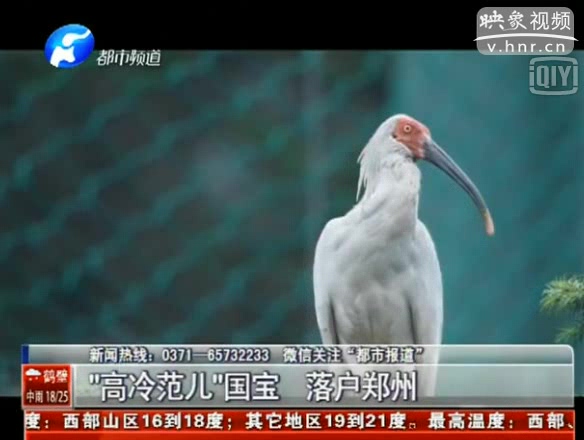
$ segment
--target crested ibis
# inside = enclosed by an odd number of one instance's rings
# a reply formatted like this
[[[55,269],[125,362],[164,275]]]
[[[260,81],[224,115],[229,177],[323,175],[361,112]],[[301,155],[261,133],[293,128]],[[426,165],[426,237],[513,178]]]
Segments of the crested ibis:
[[[494,235],[494,223],[482,195],[471,180],[454,161],[433,139],[428,128],[410,116],[399,114],[387,119],[379,126],[362,151],[358,159],[360,170],[357,192],[357,203],[343,216],[328,221],[321,233],[316,245],[313,272],[316,317],[323,344],[372,345],[439,345],[442,341],[443,317],[443,294],[442,275],[434,243],[426,227],[418,217],[418,210],[421,176],[417,161],[425,160],[442,170],[467,192],[480,211],[488,235]],[[419,394],[435,395],[436,372],[420,376]],[[424,363],[437,365],[439,353],[437,349],[428,351]]]

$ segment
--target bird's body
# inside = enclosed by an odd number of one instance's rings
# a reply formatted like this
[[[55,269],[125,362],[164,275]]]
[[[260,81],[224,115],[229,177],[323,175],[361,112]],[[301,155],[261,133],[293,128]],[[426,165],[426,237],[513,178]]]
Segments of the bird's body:
[[[358,194],[363,193],[358,203],[343,216],[330,220],[323,230],[316,246],[313,276],[316,314],[323,344],[401,344],[432,345],[441,343],[443,320],[443,292],[441,271],[435,247],[427,228],[418,218],[418,210],[421,174],[415,162],[415,148],[408,148],[392,136],[400,120],[417,122],[400,114],[382,124],[360,155],[361,171]],[[435,388],[435,370],[422,377],[420,394],[433,395]],[[438,350],[430,350],[424,359],[424,363],[437,363]]]
[[[383,170],[387,175],[383,186],[370,198],[363,200],[344,216],[330,221],[324,229],[316,247],[314,271],[315,292],[329,303],[316,306],[330,310],[320,310],[317,316],[332,315],[327,319],[334,320],[334,333],[325,331],[322,336],[326,343],[351,344],[356,343],[385,344],[389,342],[396,344],[440,344],[442,327],[442,282],[439,264],[434,245],[426,226],[417,218],[419,171],[415,165],[403,162]],[[326,330],[329,326],[322,322],[321,328]]]

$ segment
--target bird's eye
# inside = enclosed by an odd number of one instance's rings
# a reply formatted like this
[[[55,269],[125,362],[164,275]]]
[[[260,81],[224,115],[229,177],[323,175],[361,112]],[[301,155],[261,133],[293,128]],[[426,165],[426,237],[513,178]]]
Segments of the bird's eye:
[[[411,125],[405,125],[403,129],[405,133],[407,133],[411,132],[412,128]]]

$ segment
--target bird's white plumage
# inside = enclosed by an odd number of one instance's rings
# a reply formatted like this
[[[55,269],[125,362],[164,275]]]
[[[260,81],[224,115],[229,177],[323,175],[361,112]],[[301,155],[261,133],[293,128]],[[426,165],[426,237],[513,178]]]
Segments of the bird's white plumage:
[[[418,205],[421,175],[419,169],[404,146],[392,140],[390,133],[399,115],[383,123],[366,146],[359,159],[361,167],[359,191],[362,195],[355,206],[343,216],[329,221],[323,230],[316,246],[313,276],[316,314],[323,344],[440,344],[443,320],[443,293],[441,273],[435,247],[427,228],[418,218]],[[434,395],[435,371],[421,377],[420,394]],[[424,359],[424,363],[436,363],[438,350],[429,352]]]

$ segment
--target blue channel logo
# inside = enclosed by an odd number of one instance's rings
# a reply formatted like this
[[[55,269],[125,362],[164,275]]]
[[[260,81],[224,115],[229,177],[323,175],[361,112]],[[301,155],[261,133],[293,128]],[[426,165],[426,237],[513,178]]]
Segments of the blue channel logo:
[[[92,32],[85,26],[78,24],[71,24],[62,27],[54,31],[49,37],[45,45],[45,56],[48,62],[54,67],[64,69],[70,69],[78,66],[87,60],[93,51],[95,42]]]

